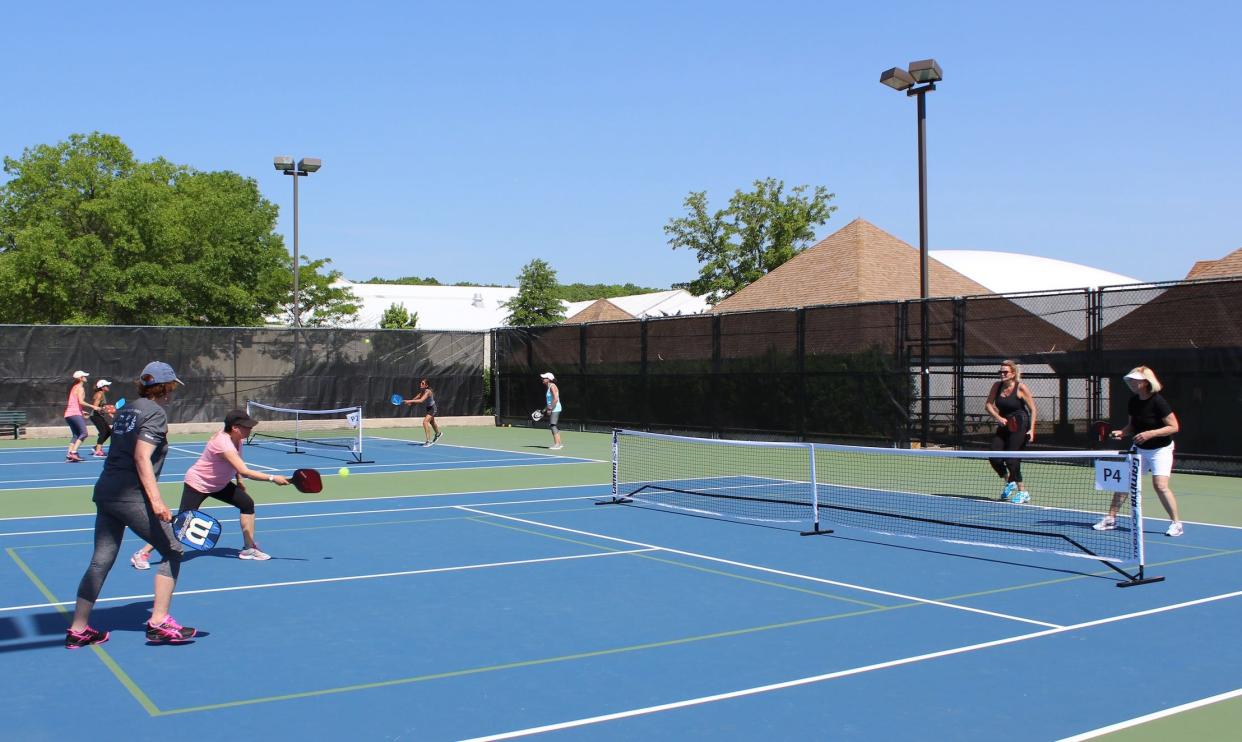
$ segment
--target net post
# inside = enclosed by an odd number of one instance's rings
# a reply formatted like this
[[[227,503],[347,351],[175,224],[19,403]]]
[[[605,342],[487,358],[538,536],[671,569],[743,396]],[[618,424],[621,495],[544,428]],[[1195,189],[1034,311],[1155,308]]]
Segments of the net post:
[[[832,534],[832,529],[823,530],[820,526],[820,511],[818,499],[818,479],[816,466],[815,447],[813,443],[806,443],[809,459],[809,470],[811,491],[813,530],[801,532],[802,536]]]
[[[1131,478],[1129,493],[1131,513],[1134,526],[1132,530],[1132,545],[1137,561],[1137,572],[1133,575],[1127,575],[1130,579],[1116,583],[1116,587],[1128,587],[1164,581],[1163,576],[1149,577],[1145,576],[1145,540],[1143,528],[1141,485],[1142,481],[1141,458],[1134,447],[1127,452],[1127,462],[1130,467]]]
[[[618,478],[619,457],[618,446],[618,441],[619,431],[615,428],[612,432],[611,447],[611,492],[613,500],[616,501],[619,495]]]
[[[611,449],[611,499],[604,501],[596,501],[594,505],[611,505],[629,503],[631,499],[621,497],[619,493],[619,441],[620,429],[614,428],[612,432]]]

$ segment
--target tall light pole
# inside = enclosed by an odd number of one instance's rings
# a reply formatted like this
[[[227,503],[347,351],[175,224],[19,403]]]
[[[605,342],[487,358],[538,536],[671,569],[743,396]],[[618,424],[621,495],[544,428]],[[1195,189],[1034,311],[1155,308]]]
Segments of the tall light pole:
[[[928,443],[928,436],[930,408],[929,399],[929,319],[928,308],[929,288],[927,220],[926,157],[926,113],[925,94],[936,89],[935,83],[942,80],[942,70],[933,58],[910,63],[908,69],[892,68],[882,72],[880,82],[898,91],[905,91],[907,96],[917,96],[918,185],[919,189],[920,308],[921,323],[920,366],[921,413],[922,419],[920,439],[924,448]]]
[[[292,326],[300,327],[300,302],[299,281],[300,265],[299,246],[298,179],[319,170],[322,164],[319,158],[303,158],[298,161],[295,168],[293,157],[288,156],[276,156],[274,160],[274,167],[286,175],[293,176],[293,304]]]

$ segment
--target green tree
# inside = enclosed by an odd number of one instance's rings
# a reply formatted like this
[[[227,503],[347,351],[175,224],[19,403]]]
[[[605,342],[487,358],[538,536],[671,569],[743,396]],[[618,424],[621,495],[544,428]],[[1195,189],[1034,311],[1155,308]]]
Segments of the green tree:
[[[564,308],[556,294],[557,286],[556,273],[546,261],[535,259],[523,267],[518,279],[518,291],[514,298],[504,305],[511,311],[506,320],[509,325],[524,326],[555,324],[565,320]]]
[[[10,179],[0,187],[0,323],[202,325],[260,326],[269,318],[291,316],[292,283],[291,260],[280,236],[274,232],[278,208],[262,197],[254,180],[227,171],[203,172],[159,158],[141,163],[117,136],[98,133],[71,135],[67,141],[25,149],[20,158],[4,158],[4,170]],[[349,292],[329,286],[340,274],[322,271],[328,260],[307,260],[299,267],[304,315],[323,323],[339,320],[358,311]]]
[[[417,327],[418,316],[417,312],[409,313],[402,303],[394,303],[385,310],[379,324],[380,328],[385,329],[413,329]]]
[[[379,277],[373,277],[363,282],[369,284],[402,285],[417,285],[438,286],[442,285],[438,280],[430,276],[424,278],[416,276],[410,276],[394,279],[387,279]]]
[[[808,194],[809,185],[793,187],[786,196],[784,181],[769,178],[755,181],[752,192],[735,191],[726,208],[713,212],[709,208],[706,192],[690,192],[683,204],[688,212],[685,217],[671,219],[664,228],[673,249],[682,248],[694,250],[701,265],[698,279],[684,284],[675,284],[715,303],[733,294],[782,264],[806,248],[814,238],[814,228],[825,223],[836,207],[828,204],[835,195],[818,185]]]
[[[658,292],[665,289],[648,288],[642,287],[630,283],[620,285],[614,284],[594,284],[574,283],[558,285],[556,291],[558,298],[568,302],[574,302]]]

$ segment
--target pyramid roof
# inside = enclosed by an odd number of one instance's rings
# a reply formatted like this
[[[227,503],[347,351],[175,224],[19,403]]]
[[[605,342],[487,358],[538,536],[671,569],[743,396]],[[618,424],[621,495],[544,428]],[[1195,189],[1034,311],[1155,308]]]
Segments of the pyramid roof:
[[[860,217],[716,305],[713,311],[722,312],[846,303],[916,299],[920,297],[920,255],[917,249]],[[987,288],[933,258],[928,258],[929,297],[969,296],[992,293]]]
[[[604,297],[596,300],[578,312],[564,320],[564,324],[579,324],[591,322],[630,320],[636,319],[633,315],[617,306]]]
[[[1186,277],[1186,280],[1192,280],[1223,277],[1238,276],[1242,275],[1242,247],[1217,260],[1206,260],[1196,262]]]

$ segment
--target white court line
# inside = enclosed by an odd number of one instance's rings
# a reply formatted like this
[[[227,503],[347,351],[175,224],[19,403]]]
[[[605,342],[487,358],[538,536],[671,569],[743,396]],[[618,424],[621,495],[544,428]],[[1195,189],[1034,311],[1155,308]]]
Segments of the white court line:
[[[320,513],[296,514],[273,516],[265,516],[259,520],[265,523],[277,520],[290,520],[374,514],[456,509],[457,505],[425,505],[400,508],[388,508]],[[549,503],[579,500],[599,500],[599,496],[583,495],[570,497],[499,501],[495,502],[473,503],[475,507]],[[94,528],[90,527],[13,532],[0,532],[0,537],[68,533],[93,532]],[[220,505],[201,508],[203,510],[235,509],[230,506]],[[222,523],[238,522],[237,518],[231,519],[217,519]]]
[[[930,599],[807,575],[686,551],[549,524],[538,521],[479,510],[459,504],[456,509],[543,528],[621,543],[642,548],[655,548],[665,552],[689,557],[695,559],[724,564],[750,570],[830,585],[893,598],[1036,625],[1055,628],[1061,627],[1057,624]]]
[[[652,548],[623,551],[599,552],[565,556],[444,567],[371,574],[233,586],[227,587],[177,591],[177,597],[195,595],[283,587],[345,582],[404,576],[467,571],[492,568],[577,560],[634,554],[657,550]],[[18,606],[0,607],[0,613],[24,610],[74,605],[76,600]],[[150,599],[154,597],[151,593],[98,599],[97,603]]]
[[[317,505],[347,502],[355,503],[372,501],[377,502],[389,500],[472,495],[487,495],[511,492],[541,491],[545,490],[595,487],[608,488],[607,483],[588,483],[584,484],[552,485],[486,490],[473,490],[458,492],[438,492],[422,494],[411,494],[356,498],[317,499],[270,503],[256,503],[256,507],[262,508],[298,505]],[[49,515],[17,516],[0,518],[0,522],[22,520],[33,520],[93,516],[94,512]],[[586,497],[601,499],[605,495],[591,495]],[[393,474],[393,472],[380,472],[376,474]],[[487,504],[505,504],[505,502]],[[212,509],[211,505],[203,509]]]
[[[522,455],[541,456],[549,458],[567,458],[566,454],[543,454],[535,452],[516,452],[506,449],[497,449],[481,446],[474,446],[454,444],[436,443],[435,447],[455,448],[506,453],[514,453]],[[415,445],[420,445],[412,439],[394,439],[389,437],[375,436],[368,436],[363,440],[376,440],[403,443],[409,443]],[[609,463],[609,460],[589,459],[585,459],[587,460],[599,463]],[[573,458],[586,458],[584,457],[570,457]]]
[[[388,475],[414,473],[422,473],[436,471],[470,471],[478,469],[517,468],[535,466],[546,466],[546,464],[520,463],[502,467],[491,466],[473,467],[458,467],[452,466],[435,469],[411,469],[408,464],[364,465],[354,464],[341,460],[341,464],[348,464],[353,472],[359,475]],[[557,464],[557,466],[567,466],[584,464],[605,463],[597,460],[581,458],[577,460],[572,460]],[[55,485],[40,487],[36,489],[56,489],[73,487],[90,486],[90,481],[83,484]],[[370,467],[405,467],[395,471],[365,471],[360,472],[356,470]],[[0,495],[8,491],[18,491],[31,488],[6,488],[0,487]],[[45,480],[17,480],[34,482],[41,481],[68,481],[64,478]],[[171,457],[172,459],[183,460],[191,457]],[[507,459],[507,461],[520,461],[523,459]],[[169,479],[161,479],[165,483],[173,481]],[[6,483],[0,479],[0,484]],[[590,486],[588,485],[572,485],[576,486]]]
[[[1242,688],[1216,695],[1110,725],[1059,740],[1058,742],[1080,742],[1143,724],[1180,713],[1242,696]]]
[[[618,712],[468,739],[461,742],[490,742],[579,727],[760,694],[783,689],[813,684],[885,669],[902,666],[1058,634],[1090,628],[1110,623],[1138,618],[1178,609],[1242,596],[1242,590],[1225,594],[1147,610],[970,645],[807,677],[771,684],[657,705],[631,709]]]

